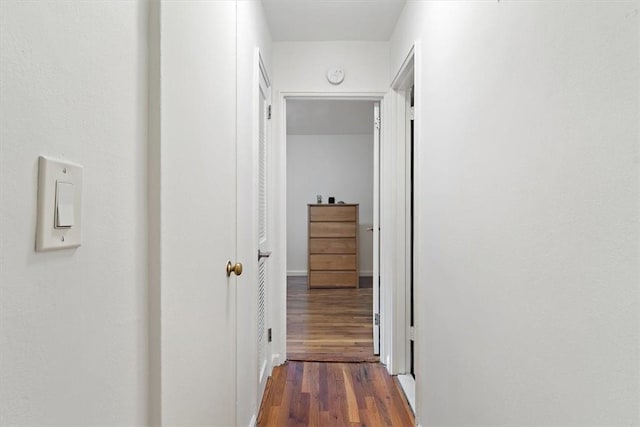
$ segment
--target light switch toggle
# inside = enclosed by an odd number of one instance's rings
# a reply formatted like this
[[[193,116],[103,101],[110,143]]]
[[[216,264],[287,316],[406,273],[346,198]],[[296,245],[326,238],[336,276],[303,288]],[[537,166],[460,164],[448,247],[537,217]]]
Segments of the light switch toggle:
[[[70,228],[74,226],[74,213],[75,189],[73,183],[66,182],[57,180],[56,183],[55,222],[55,228]]]

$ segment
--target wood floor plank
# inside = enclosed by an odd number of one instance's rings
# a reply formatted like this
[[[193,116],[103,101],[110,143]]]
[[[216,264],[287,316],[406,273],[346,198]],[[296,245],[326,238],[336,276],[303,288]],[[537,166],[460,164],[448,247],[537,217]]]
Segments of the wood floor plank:
[[[334,423],[338,425],[344,425],[347,421],[346,416],[346,406],[342,406],[345,399],[344,392],[344,383],[341,378],[341,373],[337,364],[333,363],[328,365],[328,398],[329,414]]]
[[[342,371],[344,380],[346,399],[348,414],[349,421],[353,423],[359,423],[360,421],[358,404],[351,378],[351,373],[349,367],[343,364]]]
[[[260,410],[257,417],[257,424],[260,425],[265,423],[266,417],[268,417],[268,413],[269,409],[272,405],[270,404],[270,400],[272,396],[271,389],[273,382],[273,377],[269,377],[265,386],[265,391],[264,389],[262,401],[260,406]]]
[[[328,364],[324,363],[319,366],[319,395],[320,411],[329,411],[328,388]]]
[[[256,424],[259,426],[277,426],[279,416],[281,407],[277,406],[273,406],[268,410],[269,414],[269,418],[265,424]]]
[[[305,427],[309,425],[310,399],[310,394],[308,393],[301,392],[296,394],[294,392],[294,397],[295,401],[289,413],[289,425],[300,427]]]
[[[328,411],[321,411],[320,414],[320,426],[324,427],[325,426],[331,426],[335,425],[335,421],[330,418],[329,413]]]
[[[372,396],[368,396],[365,398],[367,406],[367,412],[366,410],[367,420],[371,426],[375,426],[384,425],[379,415],[378,409],[377,407],[375,398]]]
[[[278,370],[274,370],[274,374],[272,375],[274,384],[273,389],[273,400],[272,404],[275,406],[279,406],[281,404],[282,398],[284,394],[284,389],[286,385],[286,381],[287,369],[280,369]]]
[[[318,402],[319,394],[319,363],[315,362],[311,362],[306,365],[304,380],[306,380],[307,387],[309,390],[311,402]],[[320,408],[318,404],[314,404],[310,404],[309,417],[309,426],[321,426],[320,421]],[[303,391],[306,391],[303,384]]]
[[[366,400],[365,402],[366,392],[363,386],[361,372],[362,364],[349,364],[352,383],[359,410],[366,410]]]
[[[277,422],[276,426],[282,426],[289,425],[289,414],[291,405],[294,399],[295,373],[296,365],[290,365],[288,366],[293,369],[287,369],[285,377],[282,399],[280,405],[279,405],[281,409],[278,413]],[[293,380],[287,380],[290,376]],[[290,375],[289,374],[290,372],[294,372]]]
[[[374,393],[375,400],[379,415],[385,425],[393,425],[389,409],[389,405],[391,404],[389,393],[384,377],[378,370],[371,370],[372,378],[372,386]]]

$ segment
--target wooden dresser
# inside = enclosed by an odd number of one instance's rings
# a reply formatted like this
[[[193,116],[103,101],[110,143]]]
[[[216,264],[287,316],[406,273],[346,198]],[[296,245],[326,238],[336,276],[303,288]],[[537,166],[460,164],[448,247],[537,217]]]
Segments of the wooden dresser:
[[[358,232],[359,204],[308,204],[308,288],[329,288],[350,287],[357,288],[359,283],[358,258]]]

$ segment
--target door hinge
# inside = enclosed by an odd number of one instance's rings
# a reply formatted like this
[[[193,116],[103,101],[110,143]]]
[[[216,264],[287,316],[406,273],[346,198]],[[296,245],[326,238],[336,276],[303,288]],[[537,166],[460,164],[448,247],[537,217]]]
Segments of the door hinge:
[[[267,119],[270,120],[272,116],[272,106],[270,105],[268,105],[267,110]]]
[[[375,130],[380,130],[381,126],[381,122],[380,117],[376,117],[374,121],[374,126]]]
[[[409,338],[411,341],[415,341],[415,327],[411,326],[409,329]]]
[[[268,335],[267,339],[268,337],[268,342],[272,342],[272,328],[268,328],[267,335]]]
[[[410,114],[410,120],[413,121],[415,117],[414,108],[412,105],[410,108],[409,116]]]
[[[376,326],[380,325],[380,317],[379,313],[376,313],[374,316],[374,322]]]

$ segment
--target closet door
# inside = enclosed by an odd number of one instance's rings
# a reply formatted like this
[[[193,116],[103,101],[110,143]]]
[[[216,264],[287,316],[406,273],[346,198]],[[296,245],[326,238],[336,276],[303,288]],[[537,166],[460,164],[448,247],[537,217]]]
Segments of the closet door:
[[[236,199],[236,0],[194,1],[163,1],[159,12],[160,120],[159,141],[160,207],[160,253],[158,337],[152,344],[158,366],[153,366],[160,378],[158,389],[151,389],[153,417],[166,426],[236,426],[237,397],[236,369],[237,303],[236,294],[238,286],[246,286],[238,268],[228,276],[226,266],[247,261],[236,259],[236,232],[237,222]]]
[[[258,377],[258,391],[257,396],[261,397],[266,385],[267,380],[270,373],[268,359],[268,344],[269,340],[267,323],[268,315],[267,310],[268,306],[269,274],[268,262],[271,254],[270,247],[271,246],[268,225],[269,208],[268,203],[270,138],[269,127],[270,89],[268,77],[262,61],[259,61],[259,71],[257,123],[258,127],[255,140],[258,154],[257,181],[258,229],[257,235],[258,255],[257,302],[256,325]]]

